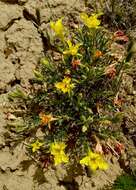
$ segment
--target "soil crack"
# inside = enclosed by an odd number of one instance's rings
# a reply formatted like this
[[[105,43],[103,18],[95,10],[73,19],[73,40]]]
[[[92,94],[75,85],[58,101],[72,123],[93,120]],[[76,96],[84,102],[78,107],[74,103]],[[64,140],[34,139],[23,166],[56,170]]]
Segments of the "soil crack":
[[[59,185],[61,186],[61,185],[65,187],[66,189],[67,190],[79,190],[79,185],[75,180],[74,178],[72,181],[59,181]]]
[[[12,4],[18,4],[18,0],[0,0],[2,2]]]
[[[50,43],[49,38],[48,40],[46,36],[45,36],[43,31],[41,30],[40,29],[41,23],[40,18],[40,14],[39,9],[36,9],[36,18],[33,14],[29,13],[30,12],[26,9],[23,10],[23,15],[25,19],[31,21],[36,28],[38,32],[39,33],[42,40],[44,52],[45,55],[46,53],[46,51],[49,50],[53,50],[57,52],[58,52],[58,49]]]
[[[0,28],[0,30],[4,31],[4,32],[8,30],[15,22],[16,20],[20,20],[22,18],[20,17],[10,20],[10,22],[8,22],[8,24],[4,27]]]

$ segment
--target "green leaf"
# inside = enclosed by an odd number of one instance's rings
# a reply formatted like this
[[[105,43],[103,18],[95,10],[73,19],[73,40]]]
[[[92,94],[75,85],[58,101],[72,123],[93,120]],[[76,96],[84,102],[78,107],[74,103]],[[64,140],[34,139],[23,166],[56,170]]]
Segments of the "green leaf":
[[[28,98],[25,92],[23,92],[20,88],[16,88],[16,90],[12,92],[11,91],[8,95],[9,99],[13,99],[12,100],[16,98],[25,99],[26,100]]]

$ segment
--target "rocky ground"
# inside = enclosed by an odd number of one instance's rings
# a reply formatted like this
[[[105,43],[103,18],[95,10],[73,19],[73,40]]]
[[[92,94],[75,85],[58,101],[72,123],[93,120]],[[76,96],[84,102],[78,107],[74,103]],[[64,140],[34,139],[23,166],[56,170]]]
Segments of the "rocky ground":
[[[64,0],[66,1],[58,0],[51,0],[47,1],[43,0],[0,0],[0,43],[1,41],[0,50],[0,190],[49,190],[97,190],[108,184],[113,182],[121,173],[124,168],[116,158],[113,161],[109,170],[105,172],[99,172],[94,175],[94,177],[89,178],[86,174],[72,178],[71,178],[63,167],[57,167],[56,170],[52,168],[43,173],[40,167],[34,164],[30,165],[30,159],[26,155],[22,145],[17,146],[13,149],[5,142],[4,138],[6,134],[6,130],[4,127],[6,124],[6,113],[11,111],[11,106],[8,101],[7,94],[18,85],[26,90],[29,89],[29,81],[33,76],[33,71],[38,61],[44,54],[45,48],[44,39],[39,31],[44,30],[50,21],[52,15],[59,17],[59,16],[68,14],[71,20],[81,11],[85,10],[85,5],[83,0]],[[125,110],[125,118],[121,126],[124,133],[124,138],[121,140],[124,142],[126,149],[126,159],[128,162],[128,170],[135,172],[136,166],[136,152],[135,148],[136,144],[136,68],[133,63],[133,68],[128,74],[124,76],[123,90],[121,92],[125,99],[125,104],[123,109]],[[36,20],[40,12],[40,25]],[[135,36],[134,33],[130,35]],[[27,169],[27,166],[31,165]]]

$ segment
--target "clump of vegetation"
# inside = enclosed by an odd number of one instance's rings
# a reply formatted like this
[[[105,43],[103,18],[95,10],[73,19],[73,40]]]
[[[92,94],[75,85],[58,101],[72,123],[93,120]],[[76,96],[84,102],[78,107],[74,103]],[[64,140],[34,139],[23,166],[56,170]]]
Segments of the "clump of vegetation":
[[[100,190],[136,190],[136,182],[134,176],[126,174],[126,173],[123,174],[117,177],[117,179],[115,180],[113,185],[107,186],[106,186]]]
[[[35,78],[29,93],[27,94],[18,90],[9,94],[10,99],[19,99],[23,111],[19,120],[19,124],[12,122],[9,126],[11,130],[15,132],[14,140],[23,141],[26,147],[28,154],[32,156],[35,160],[39,162],[44,160],[46,166],[53,163],[56,165],[63,163],[79,163],[88,167],[93,171],[100,169],[104,170],[108,168],[108,165],[104,158],[104,143],[107,137],[111,136],[113,131],[113,125],[121,120],[122,116],[121,108],[122,100],[119,98],[118,93],[122,78],[123,73],[127,65],[130,58],[130,53],[126,51],[125,45],[120,45],[118,41],[123,40],[126,45],[128,39],[121,30],[113,34],[106,30],[101,24],[100,18],[103,13],[93,14],[90,16],[84,13],[81,14],[81,24],[74,29],[68,30],[62,23],[62,18],[54,22],[51,21],[50,25],[53,35],[48,33],[50,43],[54,49],[47,52],[44,58],[41,59],[39,64],[34,72]]]
[[[136,188],[136,182],[133,176],[127,175],[128,174],[124,174],[120,176],[116,179],[116,180],[112,188],[114,190],[135,190]]]

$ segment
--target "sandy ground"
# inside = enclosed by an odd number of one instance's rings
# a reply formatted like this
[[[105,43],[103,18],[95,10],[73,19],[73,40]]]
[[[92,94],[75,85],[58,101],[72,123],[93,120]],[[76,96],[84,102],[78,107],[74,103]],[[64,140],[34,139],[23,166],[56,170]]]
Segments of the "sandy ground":
[[[36,16],[36,9],[40,10],[41,29],[46,28],[52,15],[59,17],[65,14],[77,15],[77,14],[85,9],[83,0],[64,0],[66,1],[58,0],[51,0],[47,1],[43,0],[0,0],[0,190],[67,190],[96,190],[115,180],[116,178],[122,171],[116,159],[113,162],[109,170],[105,172],[99,172],[94,175],[94,177],[90,178],[85,175],[76,177],[74,180],[70,178],[63,167],[58,167],[56,169],[50,169],[42,174],[40,167],[39,169],[34,163],[27,170],[23,170],[21,166],[22,161],[29,161],[29,159],[26,155],[21,145],[12,150],[9,147],[4,140],[4,135],[6,131],[4,127],[6,125],[5,112],[12,110],[6,95],[18,85],[25,89],[29,88],[29,81],[33,76],[33,71],[38,61],[44,54],[43,41],[32,19]],[[131,81],[127,88],[132,87],[131,91],[134,91],[133,78],[131,77]],[[40,178],[37,184],[36,176],[37,172]],[[136,102],[132,109],[135,111]],[[132,100],[130,96],[130,105]],[[58,183],[62,181],[65,183]],[[30,14],[31,18],[27,15]],[[47,2],[49,2],[50,8],[49,6]],[[130,114],[129,110],[127,114]]]

